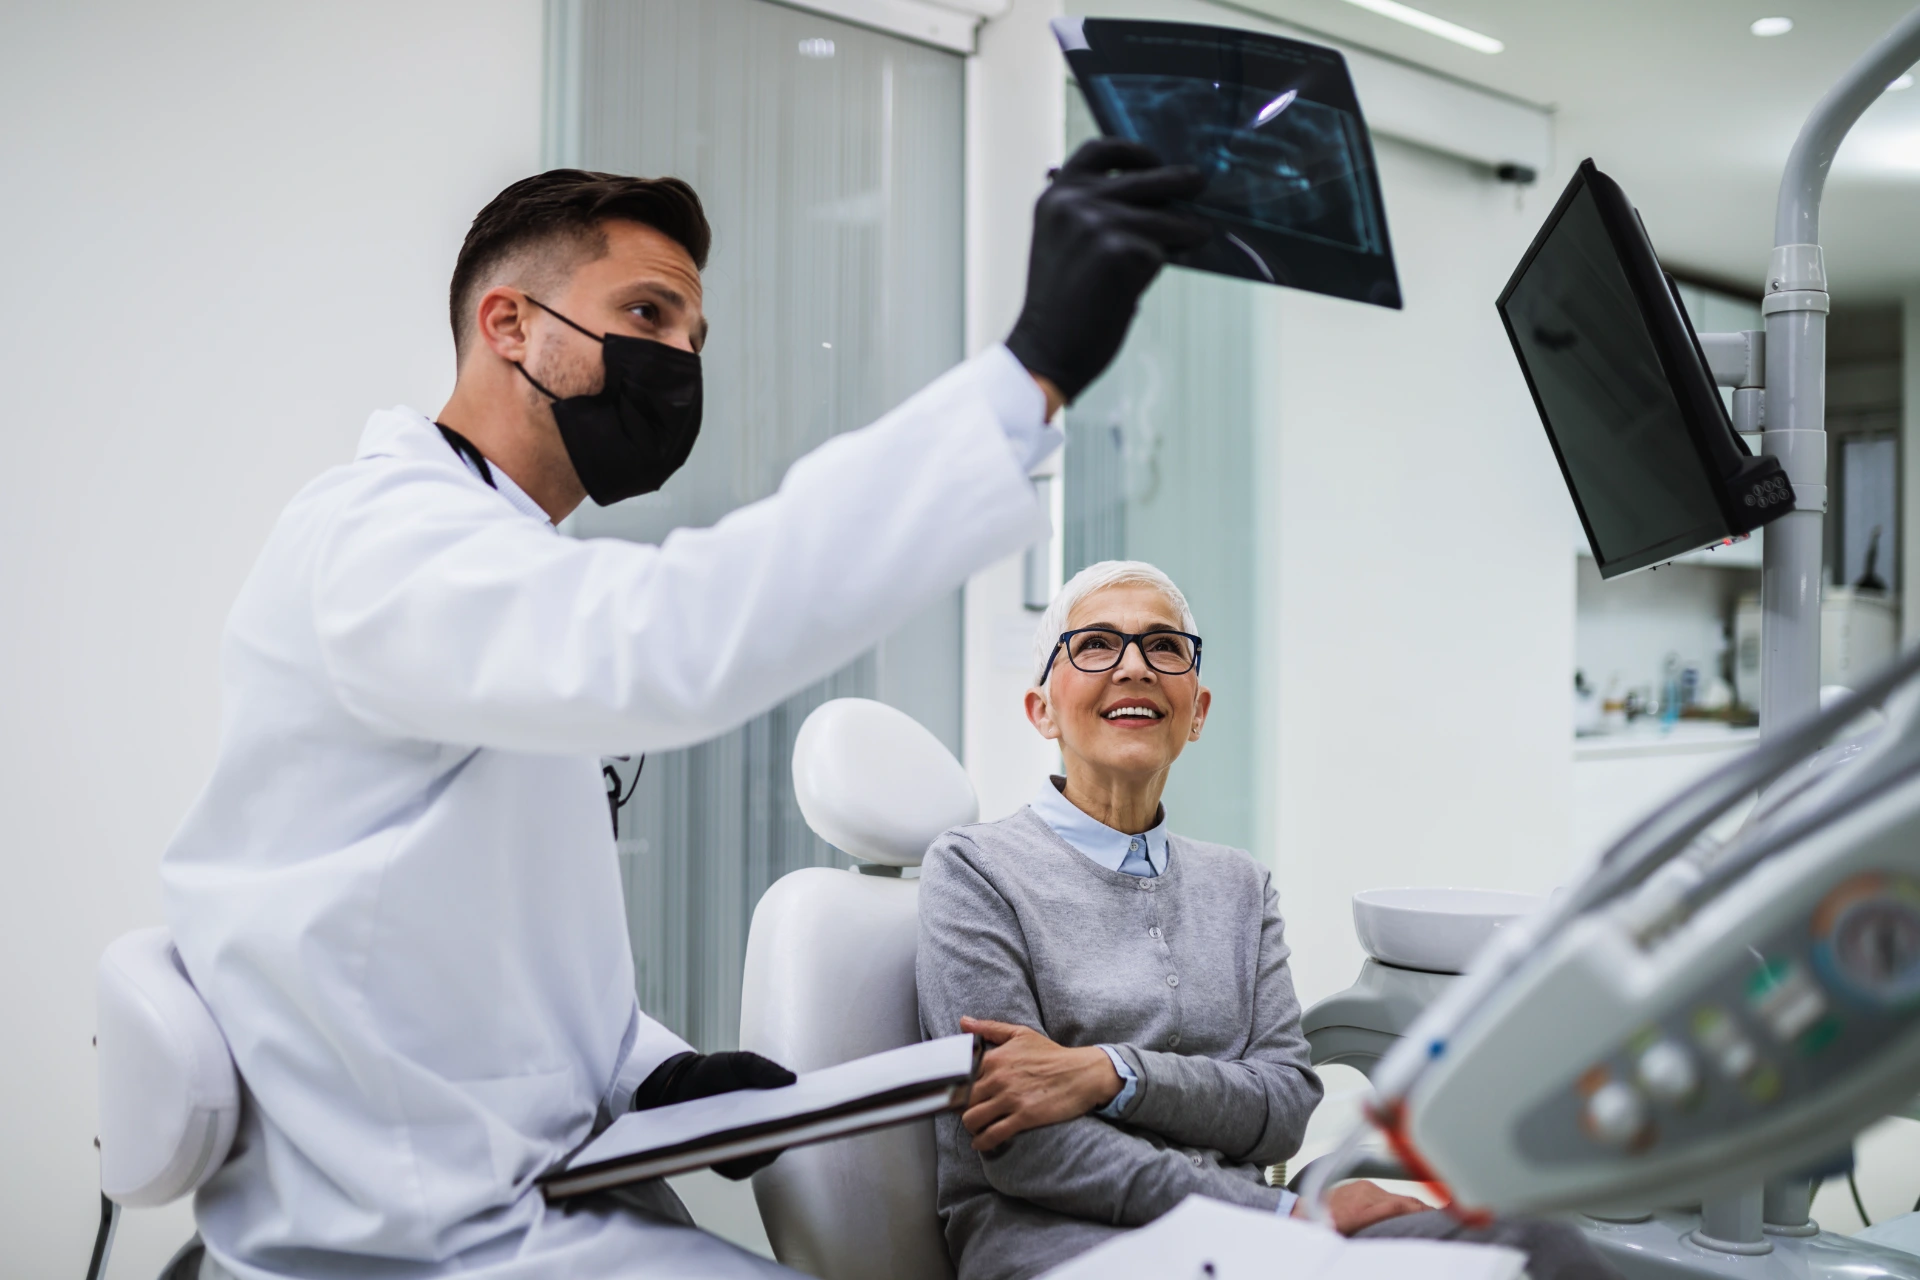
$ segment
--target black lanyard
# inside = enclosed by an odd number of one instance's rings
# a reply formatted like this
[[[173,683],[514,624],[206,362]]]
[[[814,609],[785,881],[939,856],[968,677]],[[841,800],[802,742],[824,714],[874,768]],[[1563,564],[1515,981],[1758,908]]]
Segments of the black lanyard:
[[[442,423],[434,423],[452,449],[459,455],[473,465],[479,476],[490,488],[497,488],[488,462],[475,445],[458,432]]]

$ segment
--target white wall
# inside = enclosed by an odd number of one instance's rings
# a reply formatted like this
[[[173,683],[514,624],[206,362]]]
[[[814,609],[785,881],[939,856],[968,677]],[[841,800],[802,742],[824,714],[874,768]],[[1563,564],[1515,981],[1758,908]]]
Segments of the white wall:
[[[1311,1001],[1348,985],[1362,959],[1350,922],[1352,892],[1392,884],[1547,888],[1566,871],[1574,598],[1567,549],[1568,499],[1492,303],[1558,191],[1551,174],[1527,191],[1500,185],[1452,160],[1376,138],[1382,186],[1407,309],[1399,313],[1306,294],[1281,291],[1269,336],[1276,457],[1266,481],[1275,520],[1268,585],[1277,597],[1275,819],[1277,869],[1301,999]]]
[[[538,166],[541,37],[539,0],[331,0],[326,4],[64,2],[7,5],[0,20],[1,253],[9,300],[0,315],[9,461],[0,471],[0,724],[0,801],[8,842],[0,901],[0,1019],[6,1047],[0,1075],[0,1274],[79,1275],[85,1268],[96,1216],[91,966],[113,935],[159,919],[156,859],[208,771],[217,733],[216,642],[225,612],[279,508],[323,467],[348,459],[368,411],[400,402],[436,411],[453,378],[444,297],[454,255],[471,215],[501,186]],[[185,1206],[129,1214],[113,1274],[148,1278],[191,1230]]]

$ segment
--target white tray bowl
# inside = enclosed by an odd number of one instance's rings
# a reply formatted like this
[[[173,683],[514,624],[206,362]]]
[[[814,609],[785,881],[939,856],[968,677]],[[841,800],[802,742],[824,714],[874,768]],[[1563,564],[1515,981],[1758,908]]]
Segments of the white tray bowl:
[[[1450,888],[1391,888],[1362,891],[1353,896],[1354,926],[1363,949],[1374,959],[1396,966],[1446,974],[1464,973],[1469,962],[1501,926],[1533,911],[1545,902],[1544,896],[1514,892]]]

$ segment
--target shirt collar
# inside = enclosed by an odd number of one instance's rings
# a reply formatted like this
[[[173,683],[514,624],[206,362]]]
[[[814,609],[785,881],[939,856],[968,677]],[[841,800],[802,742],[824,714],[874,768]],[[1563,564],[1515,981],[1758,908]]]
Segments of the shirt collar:
[[[410,408],[398,407],[373,413],[363,432],[357,452],[359,458],[389,456],[422,458],[454,464],[483,484],[476,469],[450,447],[430,418]],[[495,489],[515,510],[551,526],[551,522],[544,510],[497,465],[490,465]]]
[[[1061,789],[1065,779],[1052,777],[1030,807],[1062,839],[1101,866],[1118,872],[1134,841],[1145,840],[1147,858],[1156,875],[1165,874],[1168,862],[1167,830],[1164,807],[1160,810],[1159,821],[1145,833],[1130,834],[1116,830],[1087,815],[1065,797]]]

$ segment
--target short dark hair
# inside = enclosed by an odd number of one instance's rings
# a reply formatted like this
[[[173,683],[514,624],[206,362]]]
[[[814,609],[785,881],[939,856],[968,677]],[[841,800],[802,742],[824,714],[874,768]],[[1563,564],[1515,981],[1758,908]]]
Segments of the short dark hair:
[[[476,297],[472,296],[504,261],[527,248],[545,242],[572,249],[578,259],[590,260],[607,252],[602,222],[621,218],[654,228],[686,249],[697,269],[705,270],[712,234],[698,196],[689,184],[674,177],[643,178],[574,169],[556,169],[517,181],[503,190],[475,217],[458,256],[450,287],[450,314],[457,352],[463,356]]]

